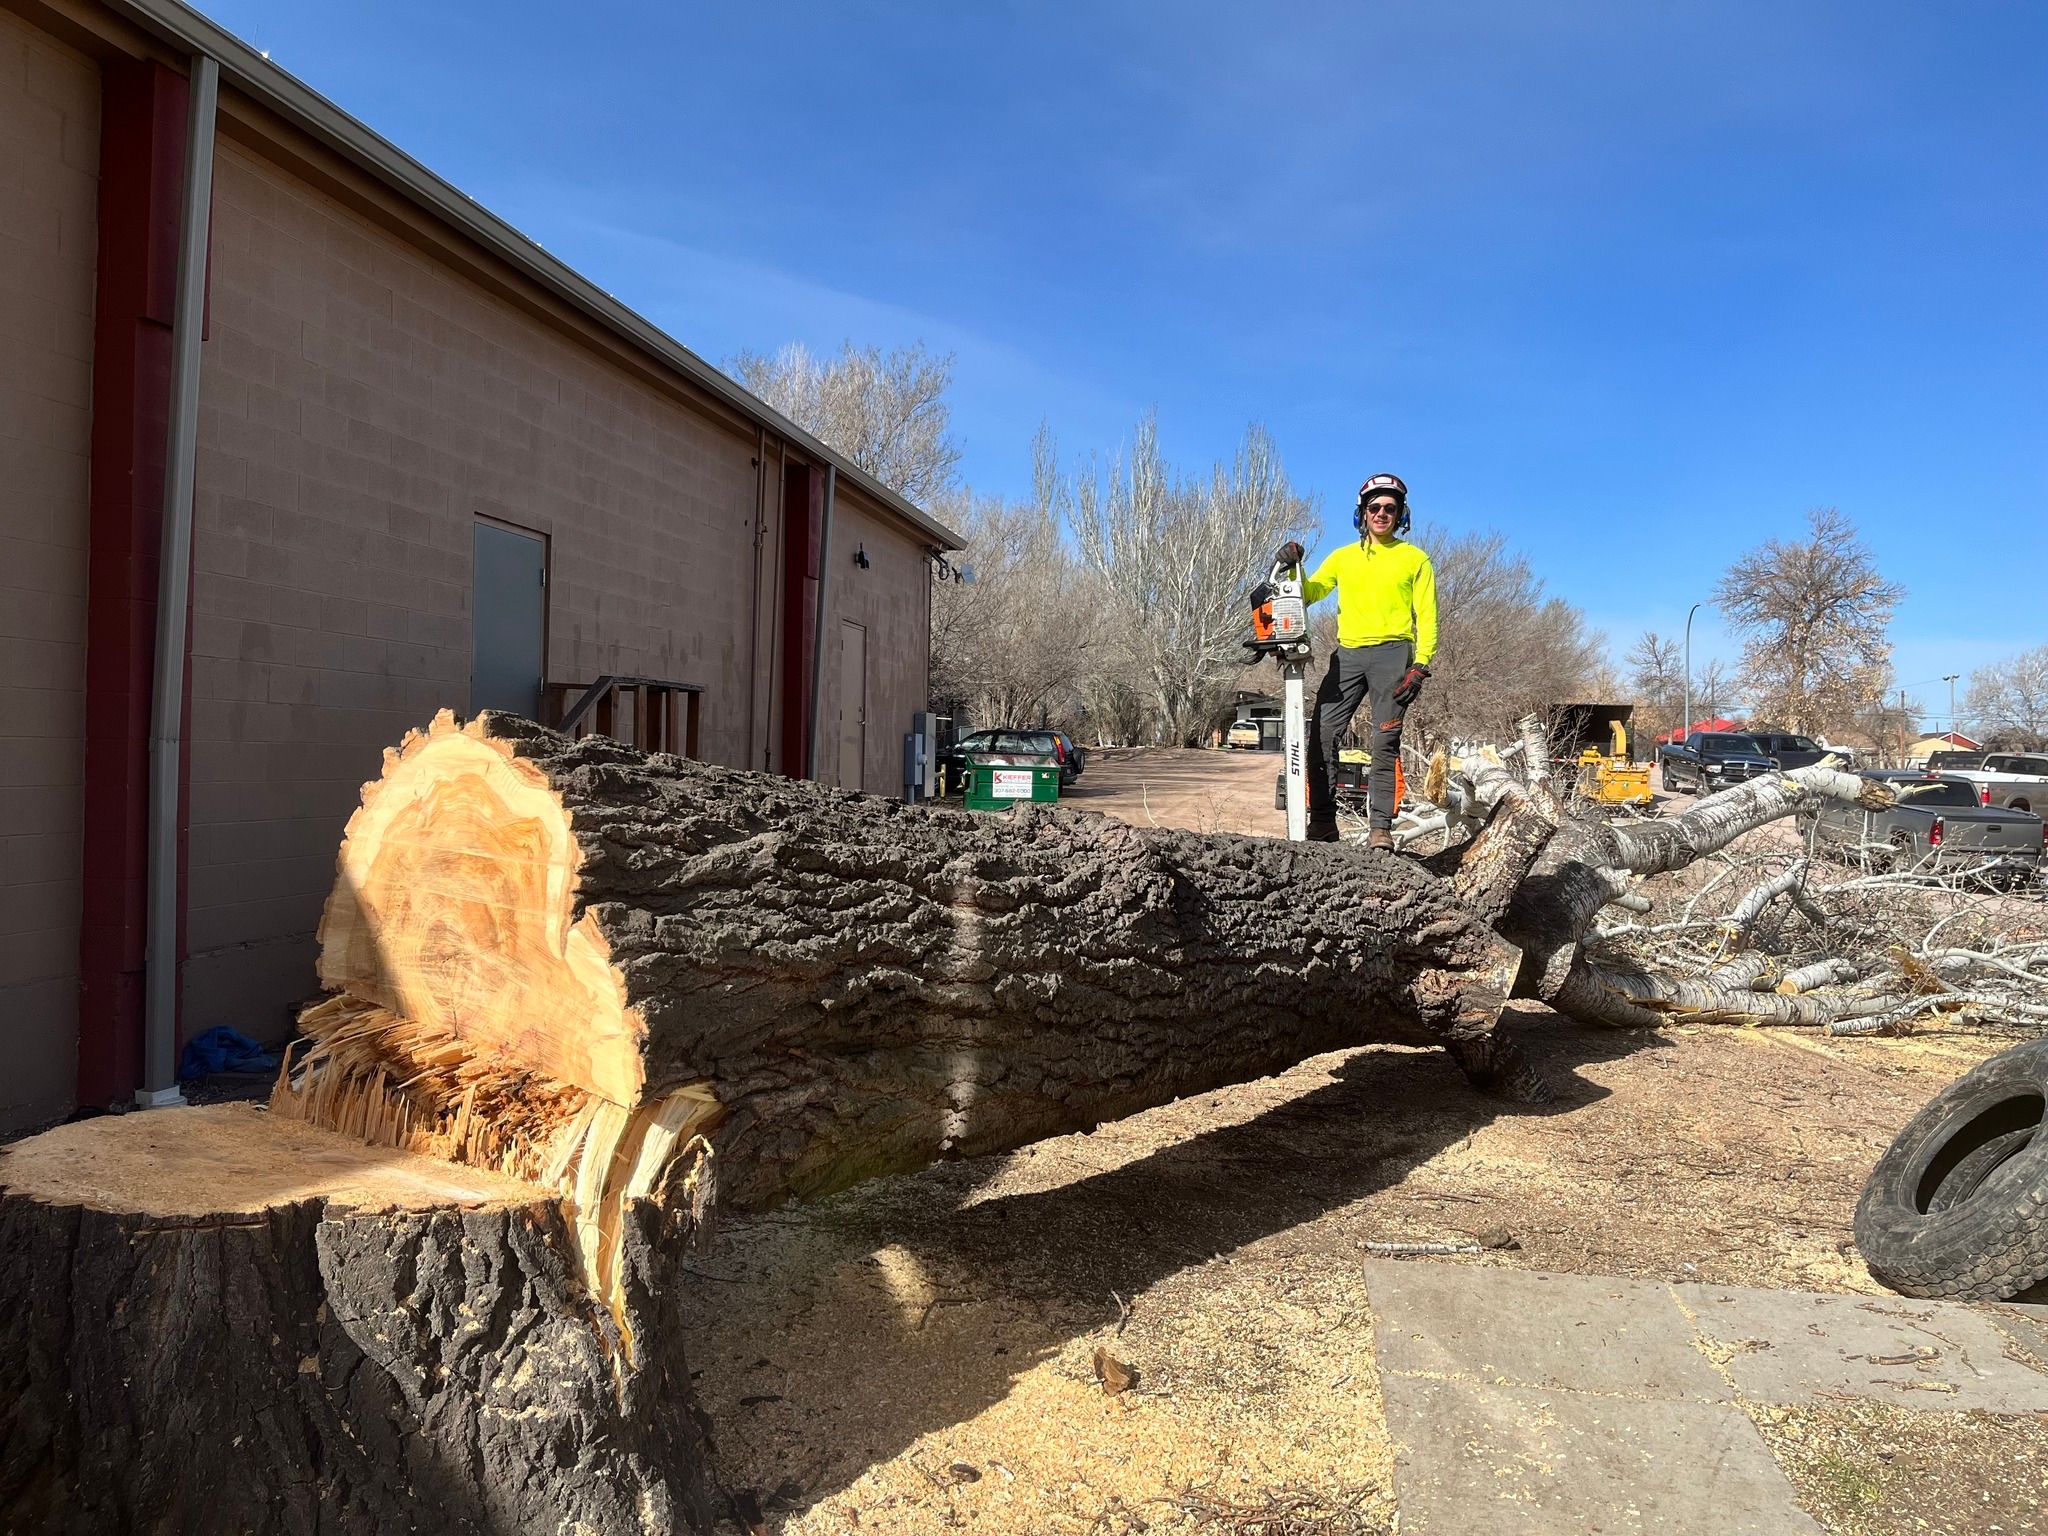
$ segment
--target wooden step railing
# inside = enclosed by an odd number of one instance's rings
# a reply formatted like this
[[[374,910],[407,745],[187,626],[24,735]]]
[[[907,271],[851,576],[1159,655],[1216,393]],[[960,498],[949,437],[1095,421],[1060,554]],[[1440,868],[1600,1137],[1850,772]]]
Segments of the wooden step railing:
[[[700,757],[699,731],[702,685],[643,677],[604,675],[592,683],[548,683],[546,704],[555,728],[571,736],[604,735],[648,751],[666,752],[692,759]]]

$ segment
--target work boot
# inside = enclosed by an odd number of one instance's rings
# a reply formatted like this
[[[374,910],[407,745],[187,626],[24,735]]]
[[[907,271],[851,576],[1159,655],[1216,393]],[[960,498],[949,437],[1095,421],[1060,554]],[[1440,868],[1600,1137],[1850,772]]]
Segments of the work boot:
[[[1390,851],[1394,851],[1395,846],[1390,830],[1385,828],[1371,828],[1366,844],[1369,848]]]
[[[1337,823],[1334,818],[1320,820],[1311,818],[1307,823],[1305,831],[1305,840],[1314,842],[1335,843],[1341,839]]]

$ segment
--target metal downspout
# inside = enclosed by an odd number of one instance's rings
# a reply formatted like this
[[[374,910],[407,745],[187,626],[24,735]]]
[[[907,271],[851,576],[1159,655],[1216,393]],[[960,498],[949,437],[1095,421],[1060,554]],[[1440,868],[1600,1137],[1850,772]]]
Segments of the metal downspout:
[[[836,466],[828,465],[826,471],[812,669],[807,740],[808,758],[806,777],[815,782],[818,778],[819,745],[818,737],[822,692],[822,662],[825,640],[824,624],[829,584],[831,541],[836,493]]]
[[[180,777],[201,355],[219,65],[203,53],[192,58],[188,130],[173,331],[151,726],[144,1073],[135,1101],[144,1108],[184,1103],[177,1080]]]

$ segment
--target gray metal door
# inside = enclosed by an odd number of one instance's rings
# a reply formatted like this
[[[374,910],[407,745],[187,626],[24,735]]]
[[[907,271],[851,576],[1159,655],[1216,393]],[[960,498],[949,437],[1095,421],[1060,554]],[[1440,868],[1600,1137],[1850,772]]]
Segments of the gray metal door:
[[[839,787],[856,791],[864,789],[864,763],[866,716],[866,674],[865,657],[867,633],[865,627],[851,621],[841,621],[841,667],[842,673],[839,696]]]
[[[472,668],[469,710],[497,709],[539,719],[543,681],[546,607],[546,544],[540,537],[480,521],[474,525],[472,604]]]

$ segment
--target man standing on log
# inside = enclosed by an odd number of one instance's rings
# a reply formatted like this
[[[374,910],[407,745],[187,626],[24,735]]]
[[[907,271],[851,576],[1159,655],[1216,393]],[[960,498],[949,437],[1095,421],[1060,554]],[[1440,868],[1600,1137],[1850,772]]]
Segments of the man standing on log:
[[[1369,738],[1369,847],[1391,849],[1397,760],[1405,711],[1419,694],[1436,647],[1438,626],[1434,571],[1426,552],[1402,537],[1411,525],[1405,483],[1393,474],[1374,474],[1361,486],[1353,521],[1361,537],[1332,551],[1306,581],[1302,598],[1310,605],[1336,590],[1339,596],[1339,643],[1316,694],[1310,729],[1313,746],[1308,758],[1308,839],[1333,843],[1338,837],[1333,787],[1341,744],[1362,701],[1371,700],[1373,726]],[[1301,563],[1302,545],[1291,541],[1277,553],[1280,563]]]

